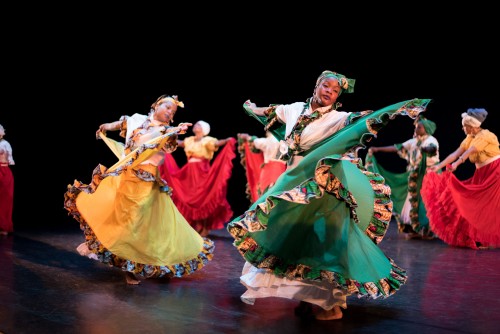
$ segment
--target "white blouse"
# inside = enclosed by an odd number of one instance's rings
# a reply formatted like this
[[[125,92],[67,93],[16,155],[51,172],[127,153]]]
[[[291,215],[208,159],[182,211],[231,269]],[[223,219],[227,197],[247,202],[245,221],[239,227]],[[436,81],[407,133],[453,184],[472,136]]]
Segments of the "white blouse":
[[[307,150],[315,144],[337,132],[345,126],[345,122],[347,118],[351,113],[347,112],[333,110],[307,125],[302,132],[299,146],[303,150]],[[304,108],[304,102],[298,102],[287,105],[281,105],[276,107],[276,113],[280,121],[286,124],[286,130],[285,137],[289,136]],[[309,109],[304,112],[305,115],[309,115],[314,112],[309,105]],[[332,107],[329,106],[328,107],[318,108],[317,111],[325,111]]]
[[[279,154],[279,150],[280,142],[272,134],[268,134],[265,138],[257,138],[253,141],[254,147],[262,152],[264,160],[264,163],[268,163],[270,161],[281,161],[277,159]]]
[[[142,125],[149,117],[151,121],[151,127],[148,128],[146,132],[133,139],[136,141],[131,149],[133,150],[152,139],[156,138],[162,135],[166,132],[165,126],[160,122],[156,121],[153,117],[153,115],[143,115],[138,113],[126,118],[127,124],[126,139],[126,143],[130,140],[132,135],[133,131]],[[165,153],[161,151],[153,153],[148,159],[140,164],[151,164],[157,166],[163,163],[164,155]]]
[[[427,157],[426,162],[427,168],[440,162],[439,153],[439,145],[437,139],[432,136],[428,135],[417,138],[412,138],[402,143],[402,147],[408,152],[408,156],[404,156],[399,151],[398,153],[403,159],[407,159],[408,164],[407,166],[407,170],[411,170],[420,164],[422,157],[421,148],[431,146],[429,145],[434,145],[437,149],[436,155]],[[421,140],[421,144],[417,145],[419,140]]]

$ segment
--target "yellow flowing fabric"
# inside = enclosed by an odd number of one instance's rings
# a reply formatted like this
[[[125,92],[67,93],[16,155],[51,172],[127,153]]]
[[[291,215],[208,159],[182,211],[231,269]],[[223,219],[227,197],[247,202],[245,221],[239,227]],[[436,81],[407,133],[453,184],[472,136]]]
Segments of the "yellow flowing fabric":
[[[191,274],[204,267],[213,258],[214,242],[203,237],[196,232],[178,210],[171,198],[169,187],[159,175],[158,167],[155,162],[159,161],[155,155],[173,151],[176,147],[176,134],[180,128],[170,127],[166,133],[143,143],[134,150],[126,155],[122,153],[124,146],[118,142],[101,135],[103,140],[115,154],[119,160],[110,169],[99,164],[93,171],[91,184],[84,184],[75,179],[74,185],[69,185],[65,197],[65,209],[78,221],[85,236],[85,243],[77,247],[80,254],[146,278],[163,277],[183,277]],[[145,122],[144,127],[152,131],[159,131]],[[155,128],[164,129],[164,124]]]
[[[108,138],[100,132],[101,138],[106,138],[105,142],[120,160],[112,166],[107,170],[108,173],[114,171],[120,167],[128,166],[130,168],[134,167],[138,165],[149,158],[158,151],[158,147],[163,147],[171,138],[173,132],[169,132],[159,137],[154,138],[143,144],[125,156],[123,156],[124,146],[121,148],[122,144],[118,142]]]
[[[108,138],[106,135],[101,132],[98,133],[100,137],[117,157],[119,159],[121,159],[124,155],[124,144],[115,140]]]
[[[92,194],[81,192],[75,201],[81,215],[94,232],[101,243],[110,251],[120,257],[140,263],[159,265],[171,265],[184,262],[195,258],[203,248],[203,239],[189,224],[179,212],[168,194],[161,192],[156,183],[139,181],[131,169],[116,177],[109,176],[103,179],[96,191]],[[156,166],[146,165],[141,165],[141,170],[151,168],[150,172],[154,172]]]

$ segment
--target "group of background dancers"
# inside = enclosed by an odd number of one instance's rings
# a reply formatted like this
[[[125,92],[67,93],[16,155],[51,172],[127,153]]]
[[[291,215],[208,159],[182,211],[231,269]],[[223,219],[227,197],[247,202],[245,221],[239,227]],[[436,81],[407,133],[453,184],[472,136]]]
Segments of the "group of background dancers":
[[[174,95],[162,95],[152,104],[148,114],[123,115],[120,119],[99,126],[95,137],[104,141],[116,155],[118,162],[109,167],[98,164],[88,184],[77,181],[70,185],[64,195],[64,208],[78,221],[85,237],[77,249],[80,254],[124,270],[128,284],[139,284],[142,278],[183,277],[201,269],[214,258],[215,242],[209,238],[211,231],[225,228],[234,239],[235,249],[246,260],[239,280],[247,289],[240,300],[253,305],[258,298],[277,297],[298,300],[295,315],[325,320],[341,319],[350,295],[375,299],[390,297],[408,281],[406,270],[400,267],[379,248],[392,218],[396,218],[399,231],[411,238],[440,239],[453,246],[476,248],[494,248],[500,246],[500,223],[497,215],[500,196],[500,151],[497,135],[481,127],[488,113],[483,109],[469,109],[460,116],[466,137],[457,149],[440,161],[438,140],[433,136],[437,124],[422,116],[431,99],[415,99],[399,102],[381,109],[352,112],[342,111],[338,98],[343,94],[354,92],[355,81],[333,71],[324,71],[317,79],[311,96],[305,101],[259,107],[249,100],[244,103],[243,111],[262,124],[266,136],[261,138],[243,133],[224,139],[209,136],[211,126],[203,121],[173,125],[174,114],[185,105]],[[246,211],[235,216],[227,200],[227,187],[237,150],[248,179],[246,191],[251,204]],[[414,136],[403,143],[382,147],[373,145],[378,133],[395,117],[408,117],[415,122]],[[398,175],[383,168],[373,156],[378,152],[395,152],[407,162],[407,171]],[[0,184],[4,193],[10,176],[4,169],[13,163],[11,146],[3,139],[4,131],[0,127]],[[459,165],[468,160],[476,165],[472,178],[461,181],[453,173]],[[179,167],[171,153],[179,147],[184,149],[188,162]],[[13,232],[11,216],[1,215],[0,231]],[[124,142],[116,141],[106,136],[108,131],[118,131]],[[358,150],[369,148],[365,161],[358,156]],[[13,200],[2,197],[1,209]],[[185,136],[190,127],[194,136]]]

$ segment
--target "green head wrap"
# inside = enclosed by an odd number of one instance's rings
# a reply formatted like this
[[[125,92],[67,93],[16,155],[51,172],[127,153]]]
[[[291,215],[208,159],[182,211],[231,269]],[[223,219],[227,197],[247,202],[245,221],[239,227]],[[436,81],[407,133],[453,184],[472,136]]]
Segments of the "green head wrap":
[[[423,125],[425,130],[428,135],[433,135],[436,129],[436,124],[432,121],[421,117],[418,122],[422,124]]]
[[[349,79],[347,78],[343,75],[333,71],[325,70],[327,71],[323,71],[321,75],[317,79],[315,88],[324,80],[327,78],[333,77],[337,79],[341,88],[340,94],[339,95],[343,92],[349,93],[353,93],[354,91],[355,79]]]

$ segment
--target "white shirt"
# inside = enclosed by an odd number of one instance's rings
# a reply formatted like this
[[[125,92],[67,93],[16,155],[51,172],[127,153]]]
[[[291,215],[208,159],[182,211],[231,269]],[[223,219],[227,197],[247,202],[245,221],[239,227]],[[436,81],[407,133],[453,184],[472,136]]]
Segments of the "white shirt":
[[[253,144],[255,148],[263,152],[264,163],[268,163],[270,161],[283,161],[278,159],[280,143],[270,132],[266,137],[262,138],[257,138],[253,140]]]
[[[145,133],[140,135],[133,139],[137,140],[131,148],[133,150],[152,139],[153,139],[162,135],[165,133],[165,126],[160,122],[154,120],[153,115],[149,116],[136,113],[126,119],[127,123],[126,143],[131,139],[132,132],[140,126],[150,117],[151,123],[151,127],[149,127]],[[151,164],[156,166],[160,165],[163,161],[164,157],[164,152],[157,152],[140,164]]]
[[[346,119],[351,113],[347,112],[332,110],[316,120],[310,123],[303,129],[299,145],[302,150],[307,150],[317,143],[324,139],[329,137],[344,127]],[[304,108],[304,102],[296,102],[296,103],[285,105],[276,106],[276,113],[278,118],[281,122],[286,124],[285,138],[289,135],[293,129]],[[309,109],[305,111],[304,115],[309,115],[313,113],[313,111],[309,105]],[[316,110],[323,111],[328,110],[330,106],[326,107],[320,108]]]
[[[411,170],[415,167],[419,165],[422,159],[421,148],[430,146],[432,143],[437,149],[436,155],[432,156],[427,156],[426,162],[426,166],[429,167],[439,163],[439,145],[437,139],[432,136],[428,135],[417,138],[412,138],[402,143],[402,146],[407,152],[406,156],[401,154],[401,152],[397,152],[402,158],[406,159],[408,163],[407,170]],[[419,139],[422,140],[420,146],[416,146]]]

